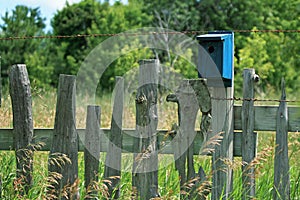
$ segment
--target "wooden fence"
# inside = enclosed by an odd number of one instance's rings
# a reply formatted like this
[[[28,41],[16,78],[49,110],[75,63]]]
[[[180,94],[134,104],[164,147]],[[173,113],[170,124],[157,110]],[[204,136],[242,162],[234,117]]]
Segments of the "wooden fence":
[[[251,162],[255,159],[256,153],[257,137],[255,131],[276,131],[276,146],[274,178],[274,199],[289,199],[289,170],[287,136],[288,131],[298,131],[300,126],[299,107],[287,108],[284,81],[282,83],[282,95],[279,106],[254,106],[254,84],[257,78],[253,69],[244,69],[243,106],[233,106],[232,88],[226,88],[226,99],[220,97],[220,88],[210,88],[206,86],[206,81],[202,79],[184,80],[180,83],[175,94],[170,94],[166,100],[178,103],[178,125],[174,125],[174,130],[157,130],[157,108],[158,62],[154,60],[144,60],[140,62],[139,85],[136,98],[136,129],[122,129],[122,125],[124,90],[124,81],[122,77],[116,77],[116,94],[113,107],[113,115],[110,129],[103,129],[100,124],[101,110],[99,106],[87,106],[87,112],[86,129],[76,129],[76,77],[69,75],[60,75],[54,129],[34,129],[32,115],[30,85],[25,65],[13,65],[10,71],[10,90],[13,112],[13,129],[0,129],[0,150],[15,150],[17,161],[17,178],[23,178],[24,194],[29,190],[32,183],[32,166],[33,152],[36,143],[42,142],[46,144],[41,147],[40,151],[50,151],[48,168],[49,174],[56,178],[57,182],[53,182],[53,187],[48,190],[49,195],[57,196],[63,199],[79,199],[77,180],[78,176],[78,151],[84,151],[85,167],[85,185],[88,192],[86,199],[92,199],[97,193],[93,186],[94,182],[98,180],[99,158],[101,152],[106,152],[104,178],[109,179],[108,191],[112,198],[118,198],[120,192],[118,187],[121,176],[121,152],[133,152],[132,187],[141,200],[159,197],[158,184],[158,154],[173,154],[176,169],[179,174],[182,193],[181,197],[187,199],[204,199],[210,191],[212,199],[228,199],[232,190],[232,173],[230,167],[225,164],[225,160],[231,161],[234,156],[239,156],[246,163],[243,167],[243,199],[250,199],[255,198],[255,175],[253,166]],[[195,172],[193,155],[200,153],[212,156],[213,167],[212,186],[207,180],[207,176],[202,168]],[[199,108],[202,113],[202,120],[200,126],[200,131],[195,131],[195,121]],[[66,197],[62,196],[61,191],[70,186],[66,192]],[[205,189],[200,193],[195,189],[201,186]],[[103,140],[104,136],[108,138],[110,142]],[[83,142],[77,138],[84,138]]]

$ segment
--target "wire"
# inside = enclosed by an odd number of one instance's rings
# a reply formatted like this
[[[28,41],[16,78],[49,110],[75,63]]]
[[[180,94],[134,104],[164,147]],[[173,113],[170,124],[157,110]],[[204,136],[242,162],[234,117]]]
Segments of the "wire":
[[[231,100],[238,101],[246,101],[267,102],[285,102],[300,103],[300,101],[298,100],[288,100],[272,99],[265,99],[249,98],[242,98],[238,97],[228,98],[221,98],[211,97],[211,99],[216,100],[224,100],[233,101]]]
[[[61,39],[78,38],[97,37],[128,36],[152,35],[165,34],[175,35],[176,34],[190,34],[192,35],[208,33],[209,31],[192,30],[188,30],[179,32],[177,31],[155,32],[149,32],[127,33],[112,33],[86,34],[64,35],[51,35],[29,36],[24,36],[4,37],[0,37],[0,41],[24,40],[41,39]],[[267,99],[245,98],[247,99],[232,97],[234,98],[216,98],[212,97],[212,99],[217,100],[225,100],[246,101],[250,101],[271,102],[296,102],[296,103],[300,102],[300,101],[294,100],[285,100],[271,99]],[[300,30],[281,30],[277,29],[279,30],[233,30],[234,33],[300,33]],[[0,105],[1,107],[1,103],[0,101]]]
[[[65,35],[50,35],[30,36],[22,36],[6,37],[2,37],[1,36],[0,41],[9,40],[21,40],[42,39],[59,39],[76,38],[97,37],[102,37],[123,36],[136,36],[145,35],[166,34],[192,34],[192,35],[204,33],[208,33],[210,31],[194,31],[190,30],[192,31],[183,31],[179,32],[175,31],[157,32],[153,32],[135,33],[106,33],[100,34],[102,33],[96,34],[85,34]],[[300,33],[300,30],[233,30],[234,33]]]

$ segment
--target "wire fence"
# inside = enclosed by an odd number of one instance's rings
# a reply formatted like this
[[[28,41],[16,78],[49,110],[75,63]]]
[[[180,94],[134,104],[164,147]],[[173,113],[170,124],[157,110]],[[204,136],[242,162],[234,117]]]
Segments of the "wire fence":
[[[126,33],[105,33],[85,34],[63,35],[51,35],[29,36],[24,36],[4,37],[0,37],[0,41],[21,40],[43,39],[60,39],[77,38],[98,37],[103,37],[124,36],[134,36],[149,35],[170,34],[168,35],[182,34],[193,35],[209,33],[211,31],[199,30],[189,30],[185,31],[172,31],[152,32],[148,32]],[[265,102],[283,102],[300,103],[300,100],[289,100],[271,99],[243,98],[238,97],[234,97],[232,98],[211,98],[214,100],[225,100],[244,101]],[[276,29],[274,30],[231,30],[235,33],[242,33],[240,34],[247,33],[300,33],[300,30],[282,30]],[[0,105],[1,107],[1,102]]]
[[[273,99],[265,99],[249,98],[242,98],[238,97],[228,98],[219,98],[211,97],[212,100],[220,100],[237,101],[245,101],[262,102],[283,102],[296,103],[300,103],[300,100],[289,100]]]
[[[105,33],[85,34],[64,35],[50,35],[30,36],[24,36],[4,37],[0,37],[0,41],[11,40],[21,40],[42,39],[58,39],[77,38],[98,37],[102,37],[123,36],[132,36],[149,35],[168,34],[172,35],[177,34],[186,34],[193,35],[202,34],[210,32],[211,31],[203,31],[199,30],[195,31],[191,30],[192,31],[187,30],[189,31],[171,31],[153,32],[149,32],[129,33]],[[231,30],[235,33],[300,33],[300,30]]]

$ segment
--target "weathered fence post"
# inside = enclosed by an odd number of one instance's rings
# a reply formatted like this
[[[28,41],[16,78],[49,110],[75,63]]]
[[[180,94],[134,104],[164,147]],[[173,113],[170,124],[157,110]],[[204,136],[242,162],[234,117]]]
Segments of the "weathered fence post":
[[[233,124],[234,126],[233,117],[233,108],[234,104],[232,98],[233,100],[233,87],[226,87],[225,89],[221,87],[213,87],[211,92],[212,102],[212,136],[219,134],[222,136],[222,140],[219,145],[215,145],[215,148],[212,157],[212,168],[213,172],[212,185],[212,200],[229,199],[233,186],[233,170],[226,162],[233,162]]]
[[[243,99],[244,99],[242,107],[242,117],[241,115],[242,123],[242,128],[243,132],[242,141],[242,161],[246,164],[242,166],[242,180],[243,186],[242,195],[242,199],[251,199],[255,197],[255,167],[251,163],[256,155],[256,137],[254,133],[254,121],[255,117],[254,108],[254,82],[258,82],[258,77],[255,73],[255,69],[244,69],[243,74]]]
[[[108,150],[106,156],[104,176],[105,179],[108,179],[112,182],[109,184],[107,184],[109,193],[111,198],[115,198],[115,199],[119,197],[119,185],[121,173],[121,164],[122,142],[122,123],[123,115],[124,93],[124,79],[121,77],[116,77],[116,81],[114,101],[112,118],[111,123],[111,131],[109,136],[108,145]]]
[[[133,172],[133,190],[137,190],[138,194],[140,198],[145,200],[159,196],[158,191],[158,176],[157,172],[158,168],[157,141],[157,136],[156,138],[158,121],[157,112],[157,96],[158,74],[158,70],[159,60],[143,60],[139,62],[140,66],[139,75],[139,87],[137,92],[136,101],[136,129],[138,138],[135,141],[138,143],[134,143],[135,148],[135,152],[138,152],[134,155]]]
[[[191,188],[188,188],[188,182],[195,178],[195,172],[193,158],[194,150],[193,152],[194,143],[194,139],[196,135],[195,128],[195,123],[199,107],[196,96],[195,92],[191,86],[188,80],[182,80],[175,94],[168,95],[167,101],[176,102],[178,105],[178,115],[179,125],[176,131],[172,148],[174,152],[175,167],[179,174],[180,180],[180,188],[181,198],[186,198],[190,195],[188,193]]]
[[[95,185],[98,180],[98,176],[100,153],[100,123],[101,111],[99,106],[93,106],[89,105],[87,108],[86,129],[85,137],[84,142],[84,160],[85,172],[84,170],[85,182],[86,194],[85,199],[96,199],[97,195],[97,191],[95,189],[96,185]]]
[[[202,79],[188,79],[181,82],[175,94],[171,94],[167,96],[167,101],[176,102],[178,105],[178,113],[179,125],[176,129],[176,134],[173,140],[173,147],[176,171],[178,170],[180,178],[181,194],[181,198],[186,199],[205,199],[208,193],[207,191],[198,191],[197,188],[201,182],[205,181],[206,176],[201,166],[197,175],[195,172],[193,157],[194,153],[194,140],[196,136],[195,125],[197,114],[199,110],[202,112],[201,129],[202,138],[204,144],[207,137],[207,131],[210,125],[211,100],[208,89],[206,85],[206,81]],[[203,194],[197,194],[201,192]]]
[[[273,197],[275,200],[283,199],[290,200],[290,183],[289,170],[288,147],[288,110],[286,101],[285,84],[284,79],[282,79],[282,92],[280,104],[277,112],[276,135],[275,159],[274,164],[274,186]]]
[[[76,77],[69,75],[60,75],[59,80],[55,120],[52,142],[49,159],[49,170],[50,176],[56,173],[61,174],[61,179],[57,180],[58,184],[52,183],[55,189],[50,191],[56,195],[60,195],[59,198],[64,199],[78,199],[78,165],[78,138],[76,128]],[[65,194],[68,196],[66,197],[62,196]],[[67,157],[66,159],[65,154]]]
[[[25,191],[19,191],[22,193],[27,193],[30,188],[32,184],[32,170],[33,151],[30,145],[32,141],[33,135],[33,128],[32,105],[30,83],[27,72],[26,65],[22,64],[18,64],[11,67],[9,75],[10,83],[10,94],[12,103],[13,117],[13,128],[16,157],[17,169],[16,173],[19,180],[24,183],[24,187]],[[22,190],[22,186],[19,186],[20,190]]]

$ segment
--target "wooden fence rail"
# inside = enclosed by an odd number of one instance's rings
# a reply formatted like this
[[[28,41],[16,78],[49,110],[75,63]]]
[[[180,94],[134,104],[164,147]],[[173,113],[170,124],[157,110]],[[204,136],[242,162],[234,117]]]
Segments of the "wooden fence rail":
[[[49,174],[61,174],[62,176],[54,187],[54,191],[49,190],[49,195],[55,195],[63,199],[75,199],[79,197],[77,180],[78,176],[78,151],[84,151],[85,167],[85,185],[87,192],[86,199],[95,199],[97,192],[93,186],[93,181],[98,181],[98,173],[100,152],[107,152],[105,162],[104,177],[111,182],[107,185],[110,197],[118,199],[120,193],[118,186],[121,176],[121,156],[124,152],[134,154],[132,185],[141,199],[148,199],[159,196],[157,176],[158,154],[173,154],[176,168],[181,178],[181,190],[185,191],[181,197],[186,199],[205,198],[197,193],[193,194],[198,184],[207,178],[202,168],[196,173],[194,167],[193,155],[212,155],[213,159],[213,165],[217,164],[228,173],[213,172],[212,199],[229,199],[232,188],[232,177],[230,169],[225,166],[223,162],[214,162],[223,159],[233,160],[233,156],[240,156],[246,164],[243,168],[243,199],[250,199],[255,198],[255,182],[254,171],[250,163],[255,159],[257,140],[257,135],[254,131],[276,131],[276,144],[274,184],[274,199],[289,199],[289,168],[287,146],[287,132],[297,132],[300,127],[300,107],[288,107],[284,101],[280,101],[280,106],[255,106],[253,101],[244,101],[242,106],[233,106],[233,102],[221,100],[211,101],[206,85],[205,80],[185,80],[180,83],[176,93],[168,96],[168,100],[178,103],[179,123],[174,131],[177,139],[174,143],[174,135],[170,135],[170,130],[157,130],[157,67],[159,63],[155,60],[145,60],[140,63],[139,87],[136,98],[137,124],[136,129],[123,129],[122,124],[124,89],[124,81],[121,76],[116,79],[116,93],[114,101],[111,129],[104,129],[100,127],[101,110],[99,106],[87,106],[87,116],[86,129],[76,129],[75,102],[76,90],[75,86],[76,80],[75,76],[64,75],[60,76],[54,129],[33,129],[32,123],[30,86],[25,65],[16,65],[12,67],[10,74],[10,90],[13,108],[13,129],[0,129],[0,150],[15,150],[17,159],[17,173],[24,173],[19,170],[26,165],[26,174],[18,174],[25,179],[25,193],[30,189],[32,174],[32,153],[29,158],[23,159],[25,155],[19,155],[20,151],[40,142],[46,144],[39,150],[44,151],[50,151],[49,160]],[[211,138],[207,127],[212,116],[212,130],[224,132],[223,140],[217,150],[209,153],[201,151],[204,143]],[[254,98],[255,71],[247,68],[244,72],[244,98]],[[221,121],[217,115],[220,108],[225,105],[227,114],[221,116],[227,119],[223,124],[216,124]],[[199,129],[194,127],[197,113],[199,109],[202,113],[202,122]],[[185,183],[192,179],[197,181],[193,181],[194,187],[188,189],[184,188]],[[53,162],[53,159],[63,160],[64,166],[60,167],[59,162]],[[286,99],[283,81],[282,88],[282,100]],[[230,98],[233,92],[229,89],[225,95]],[[218,97],[218,89],[212,92],[214,97]],[[68,191],[60,192],[70,185]],[[196,92],[190,92],[191,88]]]

